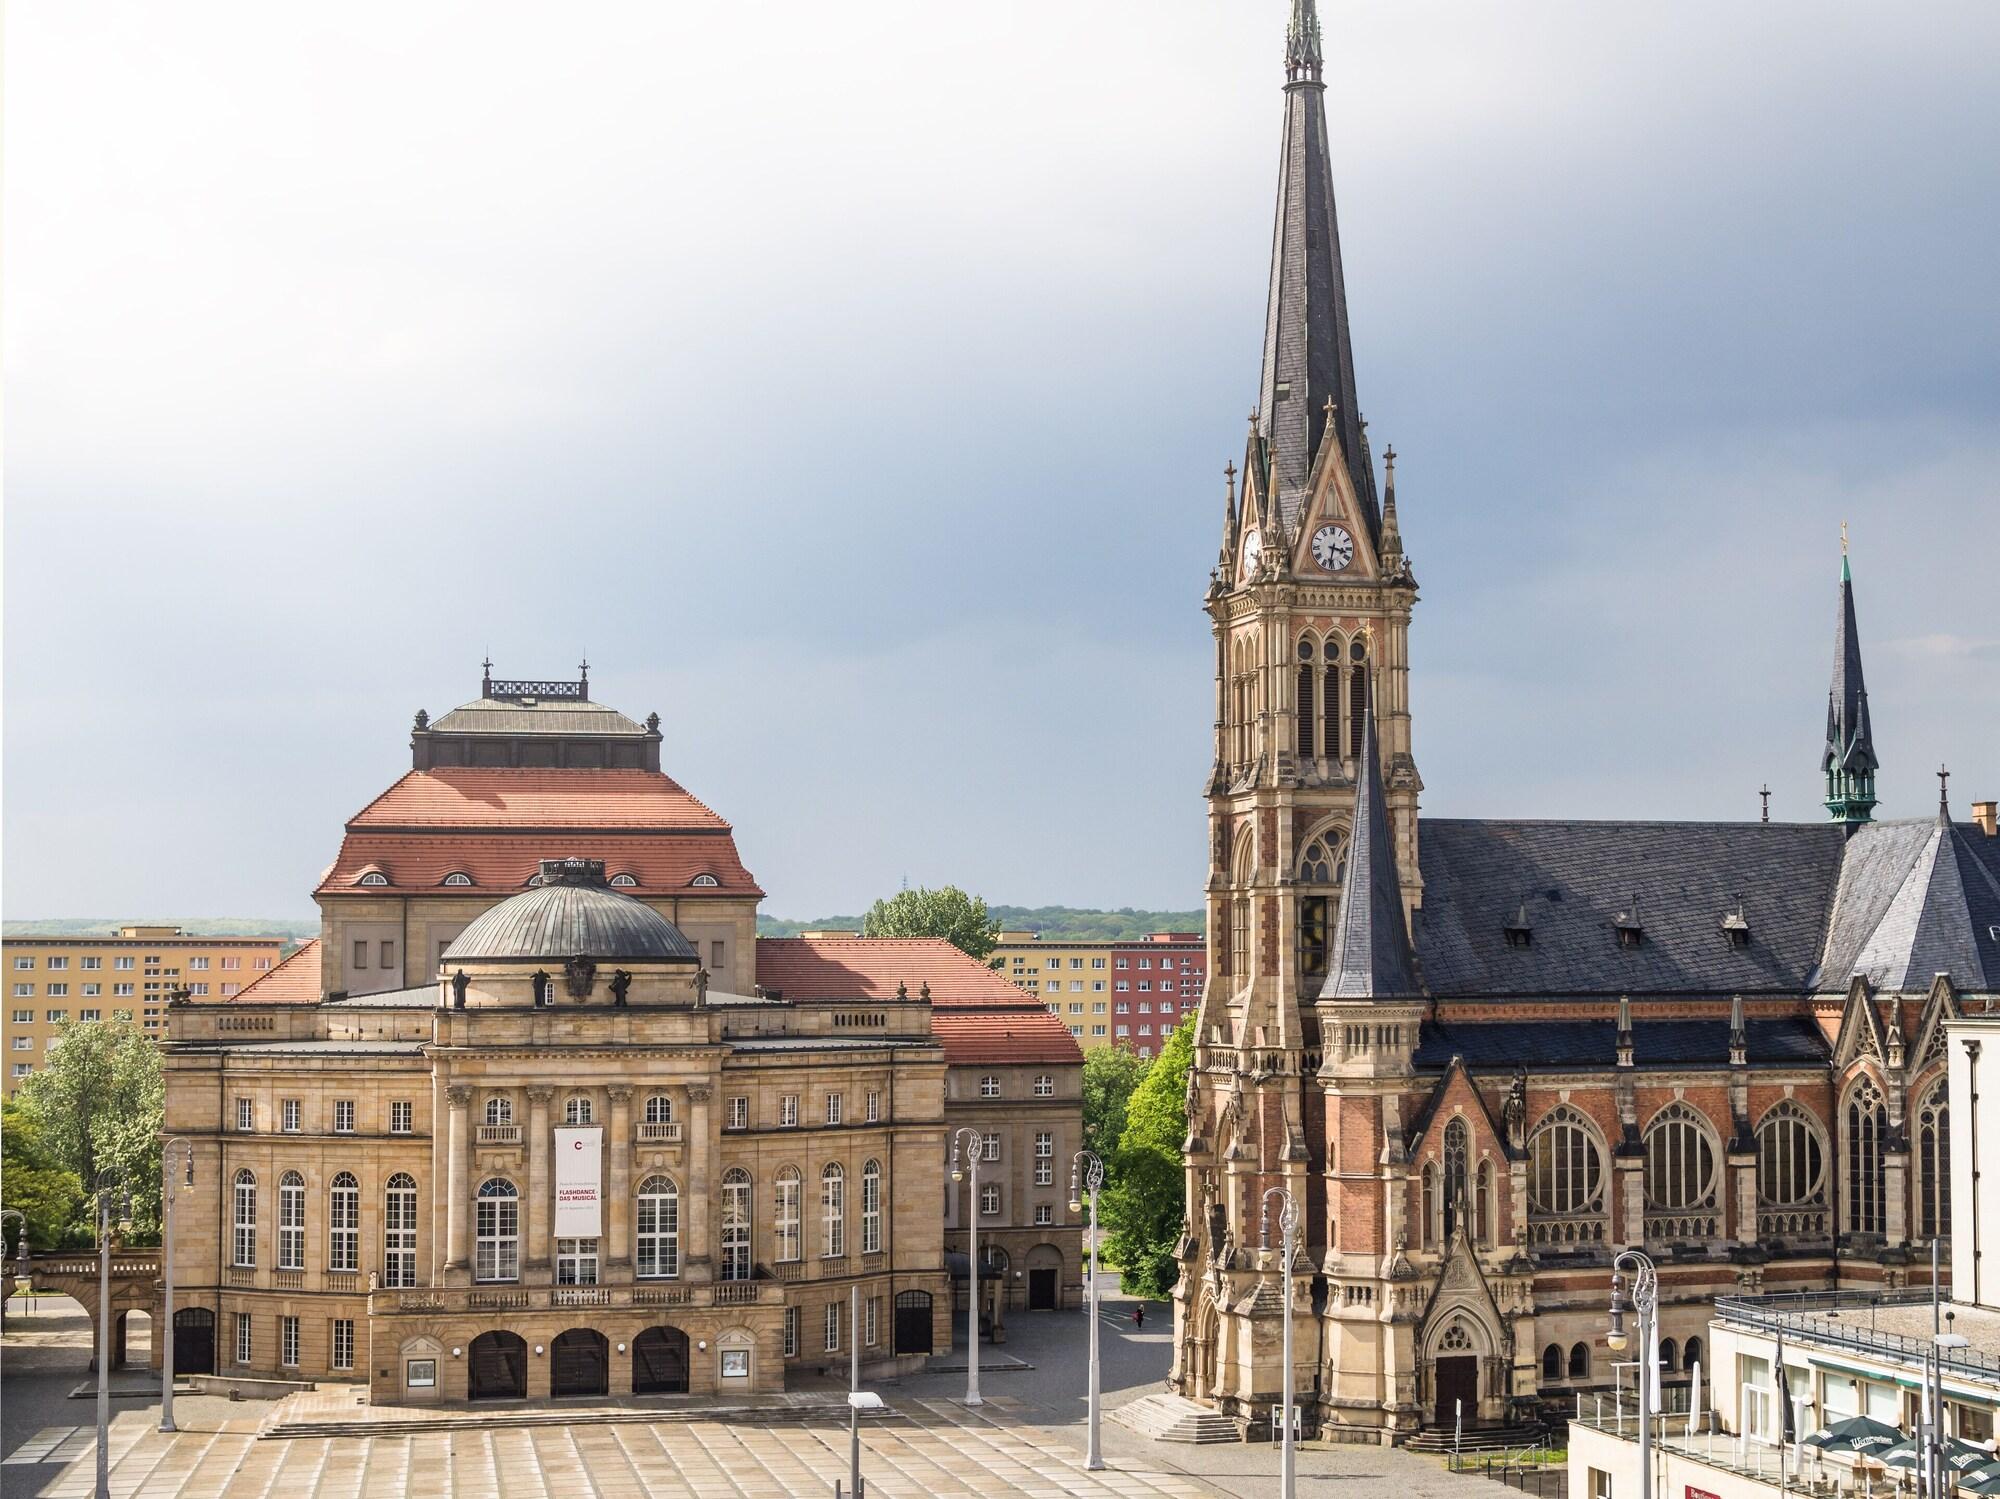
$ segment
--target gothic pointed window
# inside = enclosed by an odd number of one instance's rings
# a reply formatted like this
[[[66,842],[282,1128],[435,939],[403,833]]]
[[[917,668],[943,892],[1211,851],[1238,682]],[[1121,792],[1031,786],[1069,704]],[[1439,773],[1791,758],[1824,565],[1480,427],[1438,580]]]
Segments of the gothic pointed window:
[[[1358,757],[1362,750],[1363,721],[1367,711],[1369,692],[1366,640],[1357,637],[1348,647],[1351,664],[1349,676],[1349,756]]]
[[[1235,989],[1239,992],[1246,988],[1250,973],[1250,896],[1248,888],[1253,872],[1252,843],[1248,831],[1238,842],[1233,871],[1230,919],[1230,973]]]
[[[1588,1345],[1579,1341],[1571,1347],[1569,1361],[1569,1376],[1573,1379],[1589,1378],[1590,1370],[1590,1353]]]
[[[1656,1221],[1648,1227],[1668,1238],[1710,1237],[1716,1230],[1715,1210],[1718,1190],[1717,1152],[1702,1117],[1685,1104],[1676,1102],[1661,1110],[1646,1131],[1644,1181],[1646,1208]]]
[[[1781,1238],[1822,1235],[1826,1230],[1826,1177],[1825,1150],[1817,1124],[1798,1103],[1783,1099],[1766,1113],[1757,1130],[1758,1236]]]
[[[1560,1345],[1550,1344],[1543,1351],[1541,1365],[1542,1379],[1546,1382],[1554,1382],[1563,1378],[1564,1370],[1564,1354]]]
[[[1419,1247],[1428,1247],[1434,1243],[1437,1217],[1437,1170],[1435,1164],[1427,1163],[1421,1170],[1421,1217],[1418,1236]]]
[[[1847,1227],[1850,1232],[1877,1235],[1886,1233],[1886,1154],[1887,1119],[1880,1091],[1865,1077],[1850,1095],[1844,1112],[1847,1183]]]
[[[1454,1117],[1445,1128],[1443,1149],[1443,1183],[1439,1239],[1441,1244],[1448,1246],[1470,1204],[1469,1178],[1470,1130],[1464,1119]]]
[[[1475,1244],[1490,1245],[1498,1242],[1494,1206],[1494,1169],[1491,1161],[1482,1161],[1477,1169],[1475,1181],[1474,1213],[1471,1231]]]
[[[1314,692],[1317,675],[1315,664],[1316,649],[1314,641],[1308,636],[1298,641],[1297,694],[1295,708],[1297,756],[1302,760],[1314,759],[1314,730],[1317,718]]]
[[[1949,1110],[1945,1086],[1940,1082],[1926,1097],[1917,1114],[1917,1234],[1922,1239],[1948,1237],[1951,1231]]]
[[[1346,650],[1338,637],[1329,637],[1325,644],[1323,665],[1321,671],[1322,753],[1329,758],[1338,758],[1341,748],[1342,659]]]
[[[1560,1105],[1549,1113],[1538,1126],[1529,1146],[1528,1198],[1530,1243],[1540,1249],[1604,1242],[1605,1193],[1603,1159],[1597,1137],[1583,1115],[1571,1105]]]
[[[1346,847],[1344,833],[1334,828],[1310,840],[1299,862],[1299,883],[1304,889],[1299,902],[1299,950],[1301,971],[1309,977],[1325,974],[1328,959],[1334,897],[1325,891],[1338,886],[1343,876]]]

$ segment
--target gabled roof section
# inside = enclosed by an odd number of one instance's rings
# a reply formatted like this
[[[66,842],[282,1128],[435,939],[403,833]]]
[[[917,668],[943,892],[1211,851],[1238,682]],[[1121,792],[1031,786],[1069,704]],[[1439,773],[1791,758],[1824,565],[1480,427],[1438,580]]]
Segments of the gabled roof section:
[[[756,947],[758,986],[787,1000],[885,1000],[900,997],[919,999],[928,986],[930,1000],[939,1007],[966,1004],[1017,1006],[1037,1003],[1009,980],[941,938],[759,938]]]
[[[224,1002],[235,1004],[317,1004],[321,998],[321,944],[319,938],[313,938]]]
[[[1359,409],[1328,144],[1320,28],[1314,0],[1295,0],[1287,41],[1284,127],[1258,405],[1257,436],[1251,469],[1261,472],[1265,454],[1275,471],[1278,508],[1288,535],[1296,530],[1314,460],[1330,418],[1374,542],[1379,543],[1379,507]]]
[[[348,822],[349,830],[376,828],[433,829],[515,828],[662,829],[726,832],[731,825],[663,773],[632,769],[541,769],[446,767],[425,771],[411,770]]]
[[[959,1005],[939,1007],[932,1012],[932,1031],[944,1046],[947,1065],[987,1064],[996,1065],[1022,1064],[1081,1065],[1082,1052],[1067,1026],[1040,1004],[1016,1004],[1006,1005]]]
[[[1465,1091],[1471,1095],[1479,1115],[1504,1157],[1509,1158],[1513,1155],[1507,1130],[1494,1115],[1466,1067],[1462,1057],[1454,1055],[1405,1133],[1405,1149],[1414,1152],[1427,1136],[1452,1091],[1453,1078],[1463,1079]]]
[[[1908,870],[1855,959],[1851,972],[1881,991],[1901,993],[1925,992],[1937,974],[1947,972],[1962,990],[1983,994],[2000,989],[2000,886],[1955,824],[1942,816],[1929,826]]]
[[[1365,711],[1355,818],[1326,977],[1320,991],[1320,999],[1409,997],[1419,994],[1406,927],[1392,830],[1386,808],[1372,701]]]

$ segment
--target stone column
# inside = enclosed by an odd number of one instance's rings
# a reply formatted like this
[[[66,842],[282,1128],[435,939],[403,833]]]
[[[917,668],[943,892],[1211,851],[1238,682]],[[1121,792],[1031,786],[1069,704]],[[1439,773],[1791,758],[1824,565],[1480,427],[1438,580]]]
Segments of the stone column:
[[[1733,1197],[1737,1212],[1737,1242],[1744,1246],[1754,1246],[1758,1241],[1758,1206],[1755,1156],[1731,1158],[1729,1174],[1733,1187]]]
[[[611,1110],[608,1147],[606,1243],[603,1247],[608,1278],[621,1278],[630,1273],[632,1240],[630,1235],[632,1126],[629,1106],[632,1093],[630,1086],[608,1088]]]
[[[711,1145],[716,1134],[711,1118],[711,1087],[698,1083],[687,1088],[690,1110],[686,1156],[688,1175],[687,1190],[682,1199],[685,1254],[684,1276],[691,1281],[713,1280],[712,1239],[714,1216],[714,1196],[720,1184],[711,1168]]]
[[[469,1209],[468,1164],[470,1148],[468,1116],[472,1093],[471,1087],[457,1085],[447,1088],[448,1116],[446,1148],[447,1200],[446,1211],[447,1233],[447,1254],[445,1268],[449,1279],[461,1278],[468,1262],[468,1217]]]
[[[549,1107],[554,1090],[551,1086],[529,1087],[530,1111],[528,1149],[527,1239],[522,1278],[527,1283],[548,1283],[551,1275],[550,1255],[551,1199],[550,1151],[551,1145]]]

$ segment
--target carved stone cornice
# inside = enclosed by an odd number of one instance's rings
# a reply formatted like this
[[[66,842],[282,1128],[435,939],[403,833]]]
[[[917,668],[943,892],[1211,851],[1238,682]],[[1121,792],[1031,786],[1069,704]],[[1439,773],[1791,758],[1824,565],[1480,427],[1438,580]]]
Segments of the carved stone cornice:
[[[687,1094],[691,1103],[698,1104],[705,1104],[709,1101],[711,1094],[711,1088],[705,1084],[690,1084],[687,1089]]]
[[[623,1106],[628,1105],[634,1090],[631,1085],[614,1085],[606,1088],[606,1092],[610,1102],[615,1106]]]
[[[463,1110],[471,1104],[474,1089],[467,1085],[452,1085],[447,1088],[446,1093],[450,1108]]]
[[[552,1100],[556,1091],[555,1087],[544,1085],[527,1087],[526,1092],[531,1104],[538,1108],[546,1108]]]

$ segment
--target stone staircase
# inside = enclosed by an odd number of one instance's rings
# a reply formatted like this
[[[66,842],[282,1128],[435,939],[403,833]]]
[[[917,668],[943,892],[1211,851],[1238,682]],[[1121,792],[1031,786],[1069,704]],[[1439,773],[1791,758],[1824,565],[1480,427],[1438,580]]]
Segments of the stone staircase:
[[[1465,1455],[1477,1454],[1486,1455],[1519,1451],[1534,1446],[1545,1434],[1544,1429],[1536,1425],[1467,1427],[1457,1441],[1456,1450]],[[1412,1436],[1404,1445],[1408,1451],[1438,1455],[1454,1452],[1454,1431],[1449,1427],[1429,1427]]]
[[[1109,1418],[1154,1440],[1194,1444],[1241,1442],[1244,1434],[1235,1420],[1205,1406],[1171,1393],[1161,1392],[1137,1398],[1111,1411]]]

